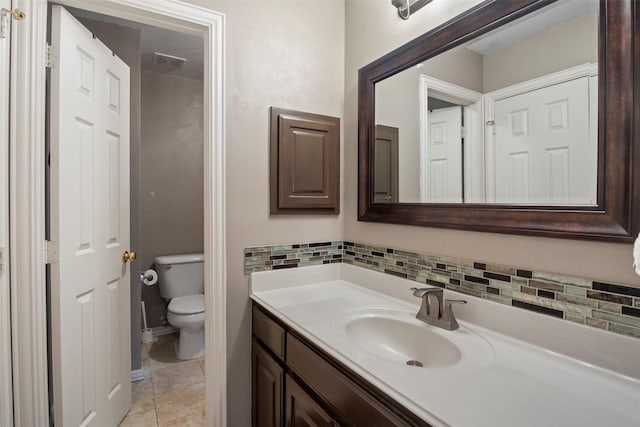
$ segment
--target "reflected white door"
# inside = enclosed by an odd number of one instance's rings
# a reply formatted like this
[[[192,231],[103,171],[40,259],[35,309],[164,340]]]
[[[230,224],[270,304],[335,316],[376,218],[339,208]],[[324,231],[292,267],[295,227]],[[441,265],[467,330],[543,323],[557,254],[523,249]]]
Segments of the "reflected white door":
[[[117,426],[131,406],[130,370],[130,313],[129,266],[121,260],[123,252],[129,248],[129,68],[62,7],[52,6],[52,43],[56,60],[51,71],[50,135],[51,140],[51,240],[59,244],[59,262],[51,265],[52,352],[54,391],[54,417],[57,426]]]
[[[423,185],[424,202],[439,203],[461,203],[463,199],[462,146],[462,106],[452,107],[428,111],[427,118],[426,158],[424,162],[425,171]]]
[[[495,102],[495,160],[496,168],[495,191],[497,203],[512,203],[592,205],[596,203],[597,138],[590,122],[590,105],[595,105],[595,100],[590,104],[589,77],[584,77],[503,99]]]

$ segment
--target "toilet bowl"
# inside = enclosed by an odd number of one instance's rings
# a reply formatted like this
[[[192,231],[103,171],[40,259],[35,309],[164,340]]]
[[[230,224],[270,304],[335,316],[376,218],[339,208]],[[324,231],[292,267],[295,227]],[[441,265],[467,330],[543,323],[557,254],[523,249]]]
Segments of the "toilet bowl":
[[[168,308],[167,319],[170,324],[180,330],[179,338],[175,345],[177,359],[186,360],[202,357],[204,354],[204,294],[198,294],[174,298],[170,302]]]
[[[188,254],[186,255],[174,255],[155,257],[155,263],[158,274],[158,283],[161,297],[169,300],[167,318],[169,324],[179,329],[179,338],[175,345],[177,359],[186,360],[202,357],[204,353],[204,321],[205,317],[204,310],[204,259],[203,254]]]

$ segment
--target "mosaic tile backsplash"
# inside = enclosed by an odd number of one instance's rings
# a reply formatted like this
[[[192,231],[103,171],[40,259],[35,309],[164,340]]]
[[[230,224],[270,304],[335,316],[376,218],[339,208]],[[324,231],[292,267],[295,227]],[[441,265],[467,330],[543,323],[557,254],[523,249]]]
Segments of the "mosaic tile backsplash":
[[[346,241],[254,247],[245,248],[245,273],[339,262],[347,263],[430,285],[442,287],[484,299],[533,311],[558,318],[633,337],[640,338],[640,289],[617,284],[606,283],[580,278],[531,271],[508,266],[482,263],[457,258],[431,255]]]

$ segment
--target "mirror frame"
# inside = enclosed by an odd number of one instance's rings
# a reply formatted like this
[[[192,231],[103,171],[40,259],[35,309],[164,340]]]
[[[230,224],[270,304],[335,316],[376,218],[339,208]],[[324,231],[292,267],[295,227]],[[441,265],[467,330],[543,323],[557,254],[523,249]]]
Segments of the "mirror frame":
[[[596,206],[541,206],[482,204],[429,204],[407,203],[389,204],[373,203],[373,143],[375,120],[375,83],[555,1],[551,0],[487,0],[360,69],[359,73],[358,114],[359,162],[358,187],[358,220],[432,227],[565,238],[623,242],[631,242],[640,230],[640,177],[636,170],[640,170],[640,86],[640,32],[634,29],[640,22],[640,7],[634,7],[634,0],[600,0],[598,71],[599,75],[598,102],[598,185]]]

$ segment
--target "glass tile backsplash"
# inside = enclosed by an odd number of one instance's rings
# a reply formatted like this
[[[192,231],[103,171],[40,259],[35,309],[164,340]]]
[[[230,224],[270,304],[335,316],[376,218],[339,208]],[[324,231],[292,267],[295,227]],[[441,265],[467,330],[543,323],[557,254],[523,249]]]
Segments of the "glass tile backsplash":
[[[270,246],[250,247],[245,249],[245,273],[320,264],[342,262],[409,279],[417,282],[449,289],[473,296],[516,307],[640,339],[640,289],[617,284],[522,269],[515,267],[478,262],[457,258],[433,255],[346,241],[334,241]]]

